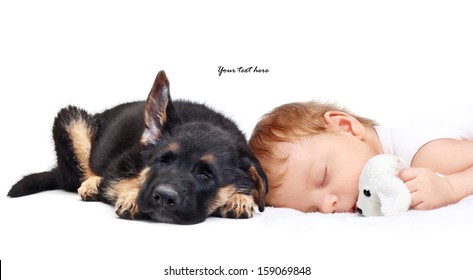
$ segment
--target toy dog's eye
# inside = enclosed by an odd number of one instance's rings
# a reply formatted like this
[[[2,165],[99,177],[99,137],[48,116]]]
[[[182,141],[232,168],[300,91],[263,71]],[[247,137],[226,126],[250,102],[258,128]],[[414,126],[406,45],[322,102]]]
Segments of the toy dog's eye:
[[[357,207],[357,211],[359,214],[363,214],[362,209],[358,208]]]
[[[370,197],[371,195],[370,191],[365,189],[364,191],[363,189],[363,193],[366,197]]]

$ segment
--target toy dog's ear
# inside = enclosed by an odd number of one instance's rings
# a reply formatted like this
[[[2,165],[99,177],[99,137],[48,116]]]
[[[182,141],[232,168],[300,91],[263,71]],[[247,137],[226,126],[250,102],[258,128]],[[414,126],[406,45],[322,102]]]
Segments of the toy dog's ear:
[[[156,143],[161,136],[164,127],[173,112],[173,108],[170,95],[169,86],[169,82],[164,71],[160,71],[157,75],[147,99],[145,103],[144,112],[144,119],[145,127],[140,143],[144,146]]]
[[[398,214],[405,212],[409,209],[411,202],[411,196],[409,191],[407,187],[398,177],[394,177],[392,178],[386,178],[386,181],[384,182],[388,187],[384,187],[379,188],[378,195],[380,200],[381,206],[380,212],[385,216],[390,216]]]

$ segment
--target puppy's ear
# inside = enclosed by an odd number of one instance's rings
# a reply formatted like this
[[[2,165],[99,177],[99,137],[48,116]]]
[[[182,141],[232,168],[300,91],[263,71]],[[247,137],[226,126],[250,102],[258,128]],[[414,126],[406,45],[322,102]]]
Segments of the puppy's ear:
[[[161,137],[163,129],[171,114],[172,108],[172,104],[170,96],[169,82],[164,71],[160,71],[157,75],[147,99],[145,103],[144,112],[144,118],[145,128],[140,141],[143,146],[156,143]]]
[[[250,177],[254,183],[254,187],[252,191],[252,195],[255,201],[258,205],[258,210],[263,213],[265,206],[265,199],[268,189],[268,185],[266,176],[259,162],[256,158],[251,157],[248,159],[249,165],[247,171]]]

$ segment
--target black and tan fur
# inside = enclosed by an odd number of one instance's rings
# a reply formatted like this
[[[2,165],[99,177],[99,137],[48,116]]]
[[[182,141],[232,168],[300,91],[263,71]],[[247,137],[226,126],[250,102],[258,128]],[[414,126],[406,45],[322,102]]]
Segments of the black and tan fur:
[[[258,161],[248,147],[244,135],[231,120],[204,105],[186,101],[172,101],[169,92],[169,81],[162,70],[157,76],[147,100],[143,102],[125,103],[95,115],[73,106],[62,109],[58,114],[53,125],[53,135],[57,157],[57,166],[49,171],[26,176],[12,187],[8,195],[14,198],[46,190],[61,189],[78,192],[83,201],[98,200],[114,205],[118,217],[135,219],[142,218],[162,222],[185,224],[195,224],[203,221],[210,215],[237,218],[253,217],[255,199],[260,211],[264,211],[264,199],[267,189],[266,178]]]

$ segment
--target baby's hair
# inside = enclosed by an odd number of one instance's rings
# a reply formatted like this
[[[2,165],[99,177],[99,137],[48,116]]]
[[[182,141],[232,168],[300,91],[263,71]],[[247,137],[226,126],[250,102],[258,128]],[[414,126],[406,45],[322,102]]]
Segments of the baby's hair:
[[[349,114],[355,118],[363,125],[367,127],[372,127],[377,124],[373,120],[355,115],[348,110],[336,104],[316,101],[311,101],[307,102],[298,102],[285,104],[275,108],[261,118],[254,129],[249,141],[250,147],[260,161],[267,175],[270,189],[277,187],[284,172],[285,173],[283,165],[286,159],[276,156],[273,151],[274,146],[278,143],[283,142],[293,142],[303,137],[326,132],[327,128],[324,118],[324,114],[329,111],[340,111]],[[269,171],[270,162],[273,167],[276,165],[280,167],[276,169],[271,168],[273,172]]]
[[[375,121],[370,119],[358,116],[350,112],[346,109],[333,103],[329,103],[313,101],[305,102],[290,103],[279,106],[263,116],[259,121],[254,129],[249,142],[252,149],[259,159],[266,157],[272,153],[271,148],[273,143],[282,142],[289,142],[297,140],[298,138],[320,133],[325,132],[327,128],[324,119],[324,114],[329,111],[341,111],[351,115],[359,121],[363,126],[370,127],[376,125]]]

